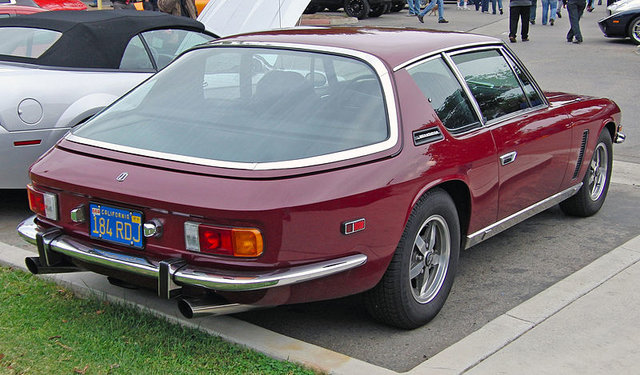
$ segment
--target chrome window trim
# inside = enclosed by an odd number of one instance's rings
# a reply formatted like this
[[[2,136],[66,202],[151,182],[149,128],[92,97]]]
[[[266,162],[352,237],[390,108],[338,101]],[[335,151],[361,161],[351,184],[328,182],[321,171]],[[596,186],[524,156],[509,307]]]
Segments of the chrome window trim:
[[[453,131],[442,124],[448,133],[454,136],[463,135],[482,128],[484,125],[483,119],[476,102],[467,85],[460,73],[446,53],[442,52],[438,54],[431,56],[407,66],[405,68],[409,74],[408,70],[433,60],[440,59],[446,65],[457,80],[470,102],[479,124],[478,126],[472,126],[461,131]]]
[[[527,77],[530,81],[535,90],[542,99],[543,104],[530,108],[539,108],[551,106],[548,100],[534,78],[526,68],[526,67],[511,50],[507,46],[503,46],[500,50],[503,56],[506,56],[505,60],[507,61],[519,82],[522,84],[520,79],[514,70],[512,63],[517,65]]]
[[[444,48],[439,50],[432,51],[411,59],[393,68],[394,72],[398,71],[433,55],[438,55],[444,53],[448,53],[460,49],[470,49],[474,47],[491,46],[501,46],[500,42],[490,42],[480,42],[464,44],[456,46]]]
[[[520,115],[535,111],[549,106],[546,97],[541,91],[537,84],[537,83],[525,68],[521,61],[516,58],[514,54],[507,55],[519,66],[531,81],[535,89],[543,100],[543,104],[535,107],[531,107],[506,114],[497,118],[489,120],[481,116],[484,126],[487,127],[512,119]],[[458,69],[457,66],[451,57],[460,54],[472,52],[492,50],[496,50],[499,55],[502,56],[518,83],[526,99],[530,103],[528,98],[522,87],[522,83],[513,68],[508,59],[505,58],[504,53],[504,45],[495,45],[491,46],[485,46],[478,48],[473,48],[461,50],[457,50],[446,54],[451,64],[455,67],[455,71],[459,74],[459,79],[463,80],[468,91],[475,105],[477,105],[477,110],[481,115],[481,110],[475,98],[472,94],[462,74]]]
[[[185,156],[147,150],[133,147],[116,145],[111,143],[92,140],[69,133],[65,139],[74,142],[126,153],[192,164],[232,169],[251,170],[278,170],[308,167],[332,163],[369,155],[388,150],[395,146],[399,139],[399,130],[398,113],[391,76],[384,63],[376,57],[367,53],[341,48],[334,47],[312,46],[290,43],[239,42],[235,41],[213,41],[193,49],[223,47],[248,47],[283,49],[333,54],[358,59],[368,64],[379,77],[387,110],[387,115],[389,134],[387,139],[380,142],[352,149],[306,158],[274,162],[260,162],[252,163],[227,161]]]

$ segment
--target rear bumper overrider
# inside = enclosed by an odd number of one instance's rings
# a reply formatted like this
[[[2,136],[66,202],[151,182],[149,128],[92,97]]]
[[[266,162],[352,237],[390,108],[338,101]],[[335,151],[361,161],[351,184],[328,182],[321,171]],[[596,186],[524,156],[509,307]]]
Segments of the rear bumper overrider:
[[[43,273],[66,272],[74,272],[73,265],[65,264],[60,254],[83,262],[121,271],[140,276],[157,279],[158,295],[165,298],[172,298],[173,291],[185,286],[196,286],[217,291],[250,291],[290,285],[325,277],[361,266],[367,262],[367,256],[363,254],[352,255],[336,259],[304,265],[265,271],[232,273],[228,271],[202,268],[190,265],[182,259],[155,260],[116,252],[74,239],[56,228],[45,229],[37,224],[36,215],[22,222],[17,228],[18,233],[28,242],[38,246],[39,258],[27,258],[26,262],[30,270],[35,273],[33,267],[42,267]]]

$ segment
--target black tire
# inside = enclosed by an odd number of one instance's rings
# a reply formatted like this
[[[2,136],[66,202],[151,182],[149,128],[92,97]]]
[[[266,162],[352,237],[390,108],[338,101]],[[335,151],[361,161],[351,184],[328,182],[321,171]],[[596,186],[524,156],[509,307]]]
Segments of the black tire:
[[[455,204],[449,195],[441,189],[434,189],[423,196],[416,205],[411,214],[391,262],[380,282],[371,290],[365,293],[364,299],[367,310],[374,319],[389,325],[405,329],[412,329],[422,326],[434,318],[442,308],[452,287],[457,267],[460,247],[460,224]]]
[[[365,19],[369,14],[370,10],[370,6],[368,0],[345,0],[344,9],[347,15],[351,17],[355,17],[359,19]]]
[[[393,2],[391,7],[390,12],[395,13],[395,12],[399,12],[405,8],[406,4],[404,1],[396,1],[398,2]]]
[[[612,170],[613,153],[612,152],[612,140],[608,131],[605,128],[600,135],[583,181],[583,185],[575,195],[560,203],[560,207],[565,214],[573,216],[585,217],[590,216],[598,212],[605,201],[609,186]]]
[[[628,32],[628,34],[631,39],[635,44],[640,45],[640,17],[637,17],[631,21],[629,25]]]
[[[319,7],[317,5],[309,4],[305,9],[303,12],[303,14],[314,14],[319,11]]]
[[[383,14],[384,14],[387,8],[386,4],[378,4],[380,5],[371,6],[369,13],[369,17],[370,17],[374,18],[379,17]]]

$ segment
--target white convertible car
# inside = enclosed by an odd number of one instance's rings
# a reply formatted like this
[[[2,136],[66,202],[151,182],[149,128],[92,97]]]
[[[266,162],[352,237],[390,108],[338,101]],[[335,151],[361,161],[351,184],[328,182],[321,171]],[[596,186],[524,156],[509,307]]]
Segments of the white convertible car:
[[[156,12],[137,12],[124,10],[45,12],[29,15],[0,19],[0,85],[2,92],[0,99],[0,161],[0,189],[23,189],[28,182],[28,167],[54,144],[70,129],[86,120],[165,66],[187,48],[222,36],[265,29],[294,26],[308,3],[306,0],[256,0],[250,10],[233,0],[218,0],[207,5],[197,21]]]

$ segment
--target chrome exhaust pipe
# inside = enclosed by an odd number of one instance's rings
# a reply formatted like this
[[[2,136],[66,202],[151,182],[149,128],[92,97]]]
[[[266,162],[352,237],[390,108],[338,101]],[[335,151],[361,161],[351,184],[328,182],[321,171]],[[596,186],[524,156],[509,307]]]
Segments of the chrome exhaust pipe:
[[[188,319],[212,315],[214,316],[225,315],[235,313],[243,312],[257,308],[258,306],[222,302],[218,300],[210,298],[183,298],[178,301],[178,307],[181,313]]]
[[[28,270],[33,274],[45,274],[62,273],[79,272],[84,270],[69,263],[57,263],[53,265],[48,266],[43,264],[39,257],[26,257],[25,260],[25,264]]]

